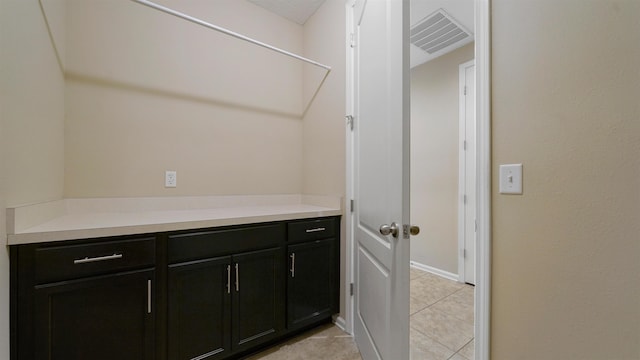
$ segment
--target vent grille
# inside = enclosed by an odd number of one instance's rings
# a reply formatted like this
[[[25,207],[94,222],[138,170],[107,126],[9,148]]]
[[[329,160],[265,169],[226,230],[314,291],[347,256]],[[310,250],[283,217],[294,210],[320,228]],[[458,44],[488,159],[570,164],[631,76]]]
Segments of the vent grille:
[[[471,33],[468,31],[453,18],[442,9],[439,9],[410,28],[410,42],[428,53],[433,54],[451,46],[470,37]]]

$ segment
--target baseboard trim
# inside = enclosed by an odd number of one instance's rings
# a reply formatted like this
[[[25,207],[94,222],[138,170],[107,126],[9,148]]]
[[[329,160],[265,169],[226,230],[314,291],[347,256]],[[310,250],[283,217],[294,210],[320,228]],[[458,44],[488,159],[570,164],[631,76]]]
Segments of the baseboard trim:
[[[346,323],[345,319],[339,316],[336,316],[333,321],[336,326],[345,332],[347,332],[346,327]]]
[[[414,268],[428,272],[442,277],[451,280],[458,282],[459,278],[458,274],[451,273],[443,270],[439,269],[413,261],[410,261],[410,266],[414,267]]]

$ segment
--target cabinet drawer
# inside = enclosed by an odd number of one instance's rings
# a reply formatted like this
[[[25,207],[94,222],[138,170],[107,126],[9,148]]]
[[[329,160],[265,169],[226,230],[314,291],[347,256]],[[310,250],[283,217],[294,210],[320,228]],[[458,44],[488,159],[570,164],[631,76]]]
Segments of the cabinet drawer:
[[[35,250],[35,281],[40,284],[50,282],[77,278],[149,266],[153,266],[155,262],[155,238],[144,238],[142,239],[132,239],[117,241],[105,241],[86,244],[68,245],[39,248]]]
[[[334,219],[326,219],[308,220],[288,223],[288,242],[298,242],[329,238],[334,237],[336,232]]]
[[[168,259],[170,264],[227,255],[234,253],[266,248],[281,246],[285,240],[285,228],[283,223],[277,224],[264,225],[198,232],[199,233],[190,233],[170,235],[168,241]]]

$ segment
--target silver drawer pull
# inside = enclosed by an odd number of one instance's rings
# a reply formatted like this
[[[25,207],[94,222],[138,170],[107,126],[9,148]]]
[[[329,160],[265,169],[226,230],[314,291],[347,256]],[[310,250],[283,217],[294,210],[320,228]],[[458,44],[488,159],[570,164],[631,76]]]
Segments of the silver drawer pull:
[[[291,261],[291,269],[290,267],[291,277],[294,278],[295,278],[295,253],[293,253],[290,255]]]
[[[227,286],[226,284],[227,289],[227,293],[230,294],[231,292],[231,265],[227,265]]]
[[[312,233],[317,232],[324,231],[327,229],[323,227],[318,227],[320,228],[308,229],[307,228],[306,233]]]
[[[237,262],[235,265],[235,288],[236,292],[239,292],[239,265]]]
[[[150,280],[148,280],[147,303],[147,313],[150,314],[152,313],[152,281]]]
[[[91,257],[93,258],[86,257],[82,259],[78,259],[74,260],[74,264],[80,264],[96,262],[111,260],[119,259],[123,257],[123,255],[121,254],[115,254],[111,255],[98,257]]]

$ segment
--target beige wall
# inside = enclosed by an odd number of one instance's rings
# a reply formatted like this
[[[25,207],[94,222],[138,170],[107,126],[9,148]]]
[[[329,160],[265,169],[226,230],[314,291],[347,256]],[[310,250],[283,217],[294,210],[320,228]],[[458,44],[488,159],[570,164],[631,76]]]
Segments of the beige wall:
[[[306,56],[332,67],[331,72],[315,98],[304,119],[303,136],[303,192],[310,194],[327,194],[344,195],[345,191],[345,80],[346,63],[345,42],[345,5],[343,0],[327,0],[324,4],[304,26],[304,51]],[[305,99],[309,98],[319,85],[323,72],[316,68],[305,75]]]
[[[538,0],[534,1],[494,0],[492,4],[493,193],[492,359],[640,359],[640,70],[640,2],[633,0]],[[520,196],[498,195],[498,165],[513,162],[524,163],[524,194]]]
[[[22,1],[10,0],[2,2],[2,79],[0,87],[2,102],[2,116],[5,120],[3,131],[5,135],[2,146],[6,156],[3,170],[7,191],[6,195],[7,207],[62,198],[64,174],[64,80],[37,0]],[[54,10],[54,20],[61,13]],[[60,8],[51,5],[53,10]]]
[[[343,0],[327,0],[307,22],[304,27],[304,54],[308,57],[332,67],[330,74],[318,92],[304,118],[303,133],[303,159],[302,170],[303,174],[302,193],[312,194],[345,196],[345,153],[345,103],[346,99],[345,88],[346,64],[345,41],[345,4]],[[315,68],[305,67],[304,87],[305,105],[309,101],[318,88],[324,72]],[[341,253],[341,289],[344,289],[345,248],[346,240],[343,218]],[[344,294],[342,290],[340,303],[342,308]]]
[[[421,226],[421,233],[411,239],[411,260],[428,266],[454,274],[458,272],[458,182],[459,104],[459,65],[474,58],[474,44],[471,43],[426,63],[411,69],[411,222]]]
[[[10,346],[9,323],[9,270],[8,251],[4,245],[6,237],[5,207],[62,198],[63,193],[64,143],[64,79],[37,0],[2,0],[0,4],[0,220],[0,238],[3,245],[0,251],[0,333],[0,359],[9,359]],[[51,10],[53,23],[60,28],[64,26],[62,2],[43,1],[44,5]]]
[[[67,65],[65,151],[65,197],[80,197],[206,195],[297,193],[302,191],[302,66],[300,62],[131,2],[71,0],[67,16]],[[302,53],[303,28],[246,1],[222,0],[213,3],[203,0],[180,1],[168,0],[161,3],[175,9],[296,53]],[[164,189],[164,170],[177,170],[178,187],[174,189]]]

